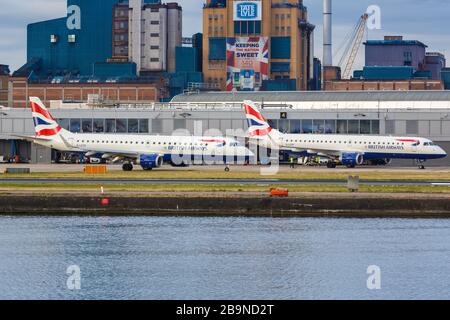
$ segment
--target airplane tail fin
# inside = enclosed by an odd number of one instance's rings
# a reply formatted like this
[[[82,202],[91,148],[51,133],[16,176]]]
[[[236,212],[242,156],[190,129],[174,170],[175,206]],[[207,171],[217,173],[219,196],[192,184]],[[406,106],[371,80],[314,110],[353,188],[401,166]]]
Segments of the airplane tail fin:
[[[35,128],[36,137],[46,139],[51,139],[56,136],[63,130],[52,116],[43,103],[38,97],[30,97],[30,106],[32,110],[32,114]]]
[[[268,122],[259,111],[255,104],[251,101],[244,101],[244,106],[247,120],[248,124],[248,137],[255,139],[261,139],[270,138],[268,139],[273,140],[282,134],[277,130],[272,128]]]

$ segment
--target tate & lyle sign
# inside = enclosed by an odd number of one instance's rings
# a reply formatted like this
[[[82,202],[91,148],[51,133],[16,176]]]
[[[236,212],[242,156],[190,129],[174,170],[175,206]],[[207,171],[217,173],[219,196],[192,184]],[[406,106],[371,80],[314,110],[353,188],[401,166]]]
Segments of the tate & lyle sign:
[[[234,21],[258,21],[262,20],[262,5],[261,1],[251,1],[234,1]]]

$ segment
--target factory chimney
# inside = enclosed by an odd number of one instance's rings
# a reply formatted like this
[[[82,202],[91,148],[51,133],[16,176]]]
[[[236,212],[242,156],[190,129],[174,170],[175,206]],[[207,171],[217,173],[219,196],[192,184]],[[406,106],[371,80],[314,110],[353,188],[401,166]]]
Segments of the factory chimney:
[[[333,65],[332,56],[332,4],[331,0],[323,0],[323,13],[324,17],[323,32],[323,63],[324,67],[328,67]]]

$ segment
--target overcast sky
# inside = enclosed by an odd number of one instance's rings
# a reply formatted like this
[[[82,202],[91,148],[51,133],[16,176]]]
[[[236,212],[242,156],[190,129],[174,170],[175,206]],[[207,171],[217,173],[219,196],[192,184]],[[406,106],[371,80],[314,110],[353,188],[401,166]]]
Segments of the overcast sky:
[[[407,39],[420,40],[429,46],[429,51],[439,51],[450,55],[450,24],[448,20],[450,15],[450,1],[430,0],[335,0],[333,7],[333,33],[334,49],[338,48],[346,36],[355,25],[360,15],[364,13],[369,5],[377,5],[381,8],[382,18],[382,30],[369,32],[368,39],[380,39],[385,35],[402,35]],[[26,61],[26,27],[28,23],[66,16],[66,0],[28,0],[24,1],[10,0],[0,0],[0,64],[9,64],[13,72]],[[202,30],[201,22],[202,0],[177,0],[183,8],[183,34],[189,36]],[[322,0],[304,0],[304,4],[308,7],[310,22],[316,25],[315,40],[316,56],[322,58]],[[358,58],[356,67],[362,67],[364,60],[362,47]],[[336,56],[334,63],[338,62],[340,56]]]

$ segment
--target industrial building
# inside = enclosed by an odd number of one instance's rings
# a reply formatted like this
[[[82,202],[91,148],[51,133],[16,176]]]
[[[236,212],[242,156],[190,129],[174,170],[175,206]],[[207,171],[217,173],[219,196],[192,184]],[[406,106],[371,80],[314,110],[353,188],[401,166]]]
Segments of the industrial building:
[[[160,0],[132,0],[128,1],[120,0],[67,0],[68,17],[34,23],[28,25],[27,58],[27,67],[33,66],[33,77],[41,78],[49,78],[57,76],[71,77],[96,75],[96,65],[108,63],[107,69],[110,76],[121,76],[125,67],[129,70],[134,70],[134,75],[143,71],[175,71],[175,48],[181,45],[182,33],[182,26],[181,7],[174,3],[162,4]],[[104,68],[100,65],[99,69],[105,73]]]
[[[203,73],[205,82],[216,85],[222,90],[232,91],[285,90],[307,90],[313,75],[313,31],[315,27],[308,22],[307,9],[301,0],[261,0],[241,1],[207,0],[203,9]]]
[[[247,127],[242,108],[242,101],[248,99],[264,104],[263,113],[270,121],[274,127],[284,132],[299,133],[324,133],[382,135],[419,136],[433,139],[448,152],[450,151],[450,91],[374,91],[370,92],[241,92],[215,92],[195,94],[185,94],[177,96],[168,104],[121,104],[107,109],[100,105],[72,104],[53,102],[51,112],[63,127],[73,132],[94,132],[100,134],[109,132],[171,135],[174,130],[187,130],[187,134],[201,134],[210,129],[220,130],[225,135],[230,129],[246,131]],[[34,135],[34,129],[30,110],[21,108],[8,110],[0,114],[0,155],[7,159],[17,155],[23,160],[34,162],[49,162],[58,158],[56,153],[44,148],[37,147],[19,139],[15,139],[13,135]],[[431,161],[429,165],[450,165],[450,159]],[[411,161],[396,161],[393,165],[414,165]]]
[[[426,52],[427,46],[422,42],[415,40],[404,40],[402,36],[385,36],[383,40],[369,40],[364,43],[365,47],[365,65],[362,70],[354,70],[352,79],[341,79],[338,74],[325,75],[324,89],[328,91],[347,91],[370,90],[444,90],[445,86],[442,76],[442,71],[446,65],[446,60],[443,54],[435,52]],[[330,67],[325,72],[334,71],[334,68]]]
[[[446,65],[446,60],[443,54],[435,52],[426,52],[427,46],[422,42],[415,40],[406,40],[401,36],[385,36],[383,40],[369,40],[364,43],[365,47],[365,66],[363,77],[368,80],[393,80],[393,76],[398,80],[409,80],[415,78],[423,78],[431,80],[441,80],[441,71]]]
[[[60,100],[68,102],[87,102],[101,104],[104,106],[112,106],[118,103],[146,103],[154,101],[159,101],[162,93],[162,87],[152,83],[156,83],[156,79],[149,83],[136,81],[135,79],[129,79],[123,78],[121,82],[107,81],[73,80],[67,81],[63,79],[54,79],[51,81],[28,81],[27,78],[17,77],[11,77],[9,83],[10,97],[5,106],[13,108],[24,108],[28,107],[29,97],[34,96],[40,97],[49,106],[51,102]]]
[[[112,28],[113,6],[120,2],[120,0],[104,0],[100,1],[76,0],[67,0],[68,13],[67,17],[29,24],[27,35],[27,62],[39,61],[38,68],[33,69],[34,76],[41,78],[47,78],[57,76],[79,76],[93,75],[93,65],[98,62],[106,62],[112,55]]]
[[[450,68],[445,68],[441,70],[441,77],[444,84],[445,90],[450,90]]]
[[[130,9],[128,27],[129,26],[129,60],[136,63],[139,74],[148,71],[162,71],[175,72],[175,51],[182,43],[182,8],[176,3],[161,4],[160,2],[152,4],[147,4],[142,0],[130,0],[129,5]]]
[[[8,104],[9,83],[9,75],[10,71],[8,66],[6,65],[0,65],[0,106],[7,106]]]
[[[195,74],[177,71],[176,54],[177,48],[182,46],[182,8],[175,2],[165,4],[158,0],[90,0],[67,0],[67,17],[29,24],[27,46],[27,62],[13,74],[9,81],[9,98],[5,105],[12,107],[26,107],[30,94],[38,96],[45,101],[56,100],[87,102],[90,95],[104,104],[149,102],[164,100],[187,89],[189,82],[202,83],[201,70],[196,69]],[[195,41],[196,46],[202,42]]]

